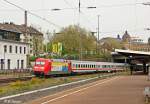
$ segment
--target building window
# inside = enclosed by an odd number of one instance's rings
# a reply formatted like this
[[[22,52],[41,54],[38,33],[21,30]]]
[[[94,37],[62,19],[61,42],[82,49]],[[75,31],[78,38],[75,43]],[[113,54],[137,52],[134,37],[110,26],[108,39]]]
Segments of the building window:
[[[15,50],[15,52],[18,53],[18,47],[16,45]]]
[[[22,47],[20,47],[20,53],[22,53]]]
[[[26,54],[26,47],[24,47],[24,54]]]
[[[21,60],[21,69],[25,68],[24,67],[24,60]]]
[[[4,65],[4,59],[1,59],[0,62],[1,65],[0,69],[2,69],[3,71],[4,67],[5,63]]]
[[[17,69],[19,69],[19,60],[17,60]]]
[[[12,53],[12,46],[9,46],[9,53]]]
[[[6,54],[7,50],[7,45],[4,45],[4,51]]]
[[[7,62],[8,69],[10,69],[10,59],[8,59]]]

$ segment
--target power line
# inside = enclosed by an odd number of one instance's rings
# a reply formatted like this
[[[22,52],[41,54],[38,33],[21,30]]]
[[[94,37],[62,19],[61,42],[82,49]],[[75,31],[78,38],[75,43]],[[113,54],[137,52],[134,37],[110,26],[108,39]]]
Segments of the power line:
[[[58,28],[62,28],[62,27],[48,20],[47,19],[40,16],[34,13],[30,12],[30,11],[23,8],[13,3],[6,0],[2,0],[6,2],[7,2],[7,3],[12,5],[18,8],[23,11],[26,11],[30,14],[44,21],[45,21],[50,24],[53,25]]]
[[[96,7],[95,6],[95,10],[97,8],[108,8],[115,7],[128,6],[134,6],[138,4],[143,4],[141,3],[131,3],[129,4],[121,4],[107,5],[100,5]],[[70,8],[58,8],[61,10],[67,10],[76,9],[77,11],[78,7],[73,6],[75,7],[71,7],[71,6],[69,2],[68,3],[66,2],[68,1],[64,0],[66,3],[66,4],[70,6]],[[54,9],[27,9],[27,11],[49,11]],[[15,11],[18,9],[0,9],[0,11]],[[79,7],[82,8],[89,8],[87,7]],[[5,1],[6,1],[7,0],[5,0]]]
[[[72,8],[73,6],[66,0],[64,0],[65,3]]]
[[[108,8],[117,7],[130,6],[134,6],[138,4],[143,4],[141,3],[129,3],[125,4],[120,4],[108,5],[100,5],[95,8]]]
[[[80,8],[82,8],[81,5],[80,1],[79,4],[79,12],[83,15],[87,17],[83,19],[86,20],[89,22],[91,21],[86,14],[82,11],[81,10]],[[67,5],[71,7],[70,9],[76,9],[77,11],[78,7],[77,9],[73,4],[73,6],[66,0],[64,0]],[[92,21],[91,23],[93,24]],[[67,9],[69,9],[68,7]],[[94,24],[93,26],[95,26]],[[62,9],[61,8],[61,10],[62,10]]]

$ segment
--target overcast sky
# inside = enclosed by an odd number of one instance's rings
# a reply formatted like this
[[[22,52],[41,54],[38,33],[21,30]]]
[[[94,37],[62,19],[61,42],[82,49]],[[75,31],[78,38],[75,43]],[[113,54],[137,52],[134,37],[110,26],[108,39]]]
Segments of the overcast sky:
[[[100,15],[100,38],[105,37],[116,37],[118,33],[122,36],[125,30],[128,30],[130,35],[133,36],[137,36],[147,41],[147,38],[150,37],[150,31],[146,31],[145,28],[150,28],[150,6],[146,6],[141,4],[136,4],[138,3],[147,2],[150,0],[81,0],[81,11],[80,16],[77,9],[64,9],[67,8],[73,8],[78,7],[78,1],[80,0],[7,0],[30,11],[42,17],[43,17],[57,25],[61,27],[63,27],[74,24],[78,24],[79,23],[80,25],[88,30],[96,32],[97,30],[97,24],[98,19],[97,15]],[[6,22],[13,22],[17,24],[23,24],[24,22],[24,12],[13,6],[7,3],[2,0],[0,0],[0,21],[1,23]],[[29,14],[28,17],[28,25],[32,25],[37,27],[41,27],[43,32],[47,31],[48,30],[51,32],[56,31],[56,32],[60,30],[60,28],[44,21],[34,16]],[[52,11],[50,10],[54,8],[60,8],[63,10],[57,11]],[[88,9],[84,7],[94,6],[98,8],[94,9]]]

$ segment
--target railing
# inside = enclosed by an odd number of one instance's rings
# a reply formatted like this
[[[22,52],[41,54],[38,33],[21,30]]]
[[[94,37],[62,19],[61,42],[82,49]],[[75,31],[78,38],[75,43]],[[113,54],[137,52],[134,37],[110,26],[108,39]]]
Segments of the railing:
[[[2,69],[4,70],[0,70],[0,78],[13,77],[19,77],[28,76],[32,75],[32,69]]]

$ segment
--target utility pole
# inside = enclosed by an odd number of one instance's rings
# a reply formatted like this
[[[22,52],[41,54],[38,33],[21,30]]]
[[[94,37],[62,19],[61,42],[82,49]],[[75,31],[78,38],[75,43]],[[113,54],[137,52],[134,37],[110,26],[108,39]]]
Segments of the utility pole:
[[[80,0],[79,1],[79,14],[81,11],[80,12],[81,4]]]
[[[25,9],[24,19],[25,31],[25,42],[27,42],[28,44],[27,35],[27,11]]]
[[[99,46],[98,48],[99,44],[99,19],[100,15],[98,15],[98,26],[97,35],[98,33],[97,42],[97,51],[99,54]]]
[[[79,42],[79,46],[80,50],[79,58],[81,61],[83,56],[82,53],[82,35],[80,33],[80,17],[81,9],[80,11],[81,7],[81,3],[80,0],[79,1],[79,21],[78,26],[79,38],[80,38]]]

